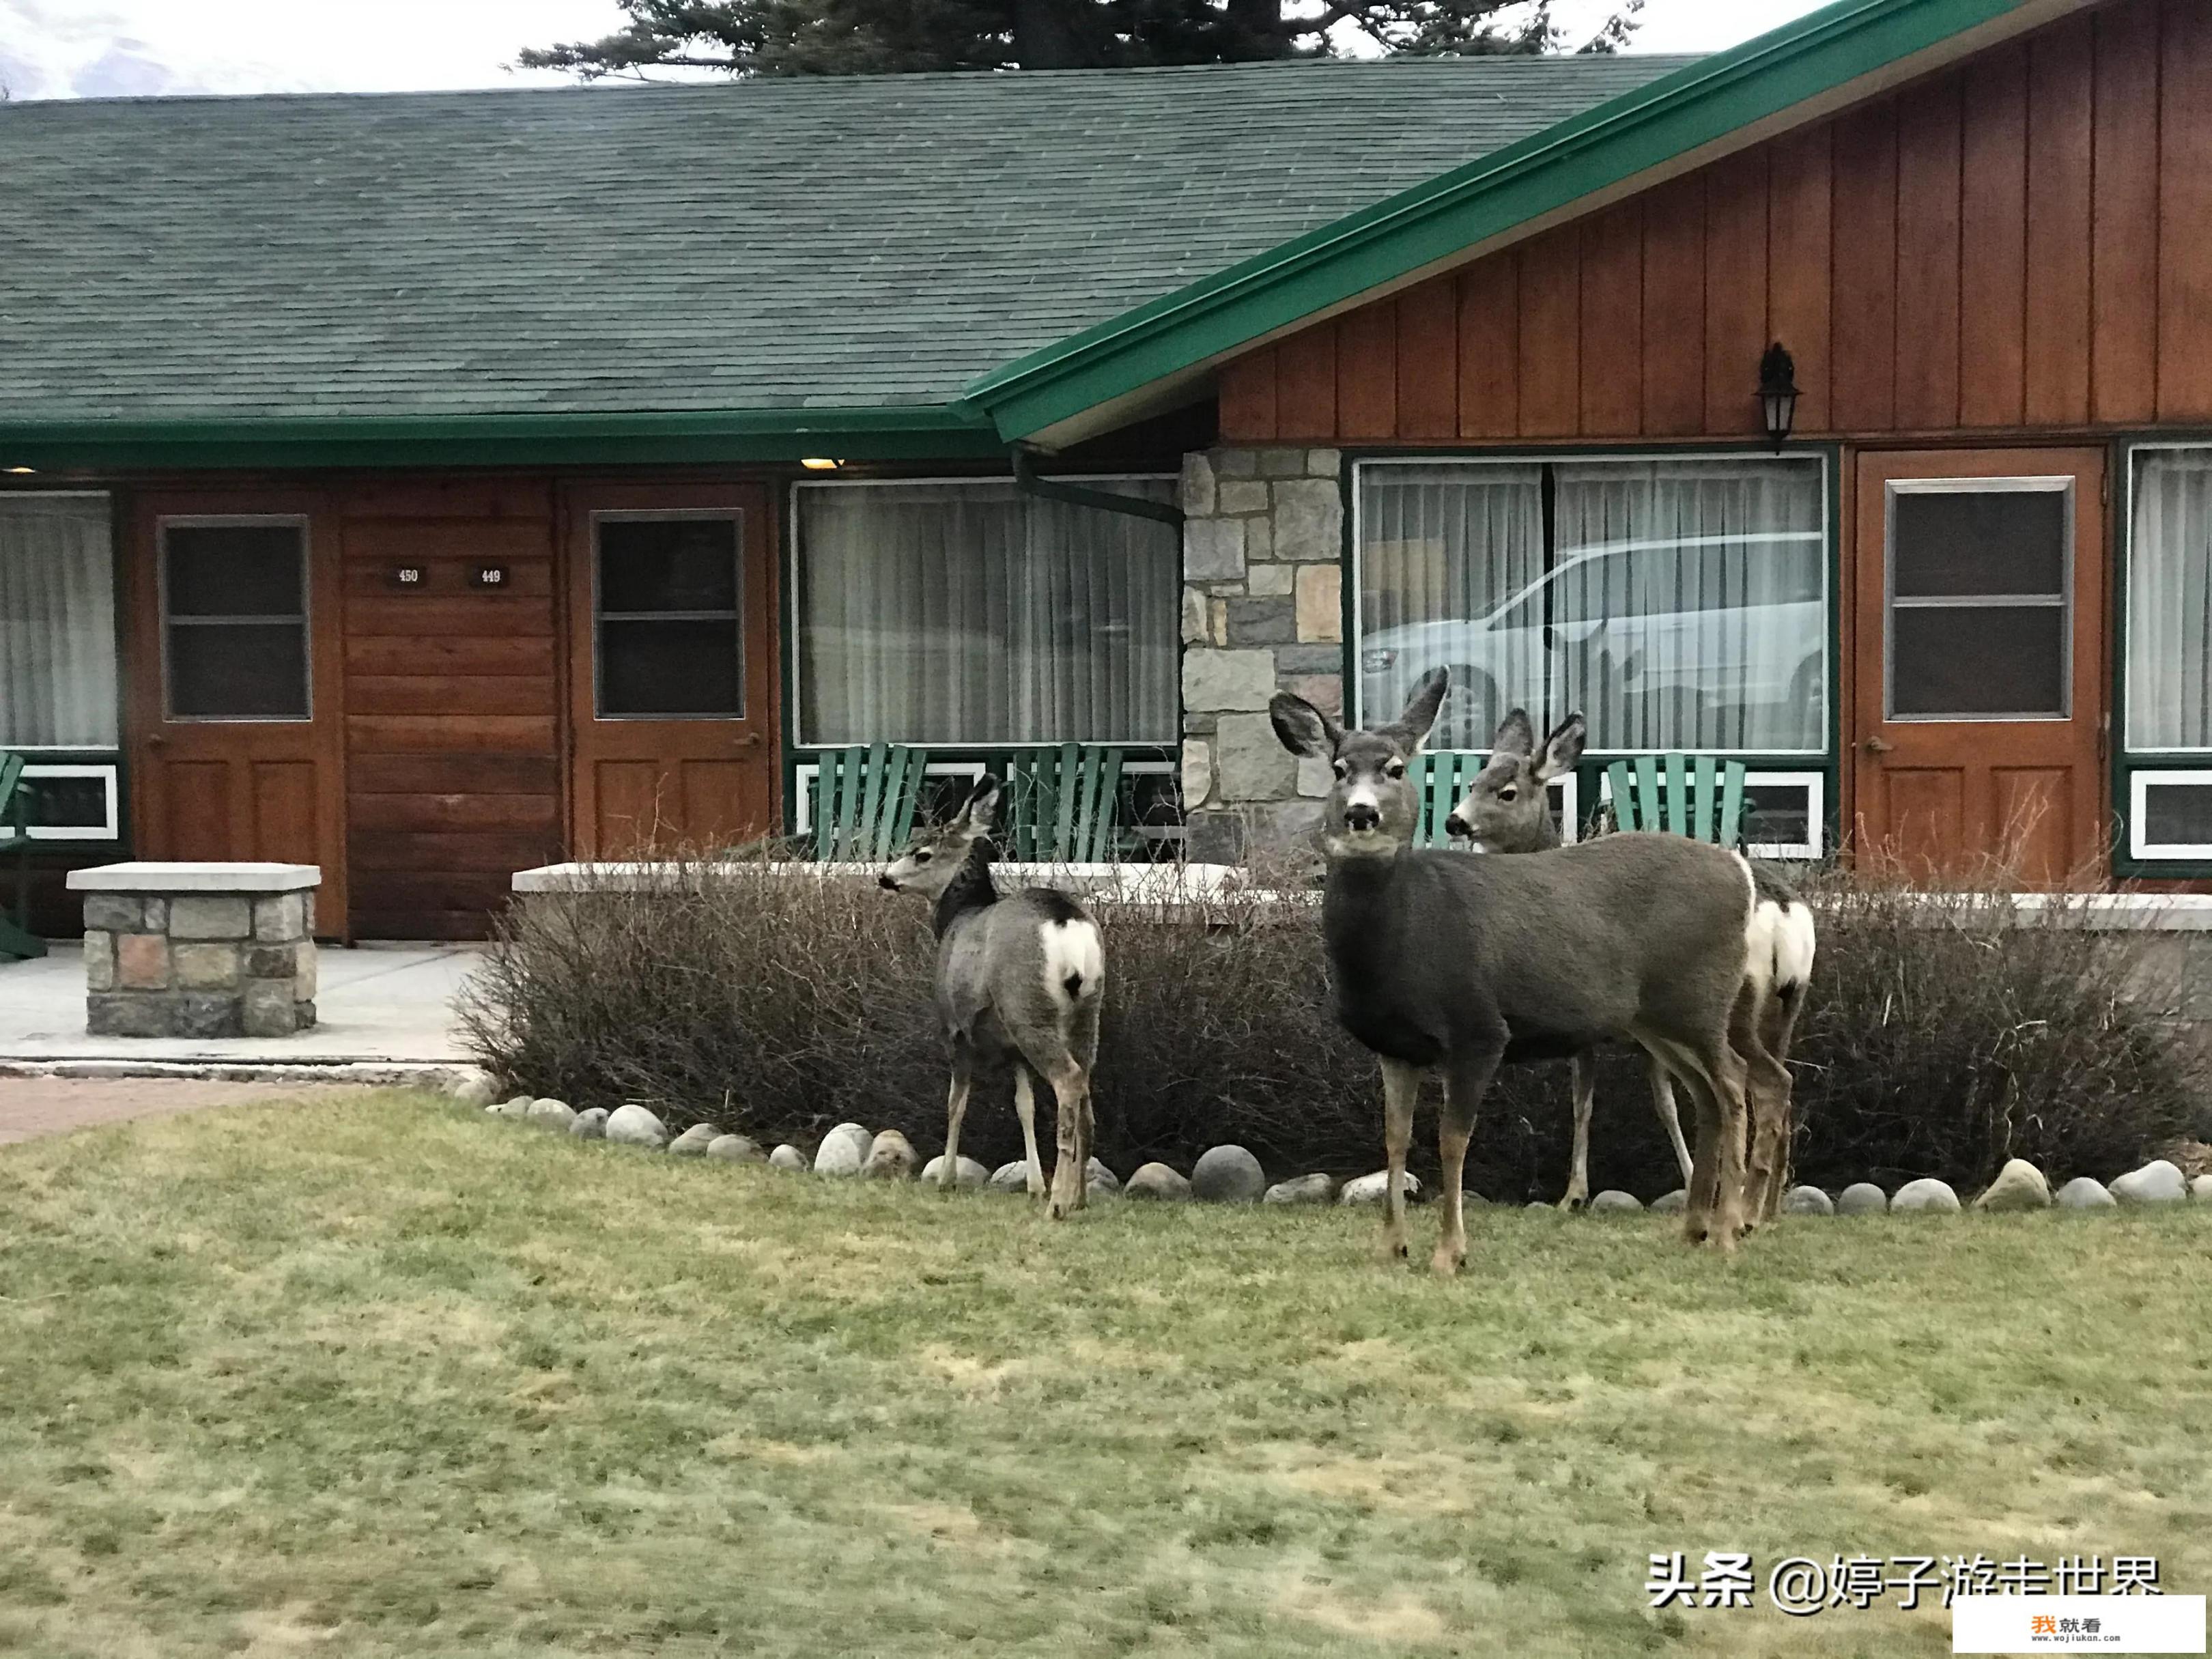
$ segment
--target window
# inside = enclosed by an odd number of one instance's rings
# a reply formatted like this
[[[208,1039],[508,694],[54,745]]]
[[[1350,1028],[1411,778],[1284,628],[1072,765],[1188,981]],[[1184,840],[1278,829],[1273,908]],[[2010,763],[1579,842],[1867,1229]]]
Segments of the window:
[[[1024,496],[1010,481],[802,484],[794,493],[794,599],[797,624],[797,720],[800,743],[814,745],[882,741],[947,744],[1081,741],[1173,744],[1179,735],[1180,542],[1172,527],[1158,521]],[[1172,499],[1171,481],[1151,478],[1085,481],[1157,501]]]
[[[303,720],[310,718],[306,524],[298,519],[241,519],[162,520],[161,568],[167,711],[175,720]]]
[[[110,506],[104,495],[0,495],[0,749],[114,749],[118,743],[118,708]]]
[[[2136,772],[2130,780],[2130,851],[2137,859],[2212,860],[2212,771]]]
[[[2129,748],[2138,752],[2201,752],[2212,750],[2212,447],[2147,448],[2136,452],[2132,482],[2127,617],[2127,732]]]
[[[673,512],[594,515],[597,685],[597,714],[602,719],[729,719],[744,715],[744,665],[740,570],[741,517],[727,512]]]
[[[27,840],[112,842],[121,838],[118,769],[114,763],[97,764],[36,763],[25,765],[21,778],[28,791]],[[11,838],[12,824],[0,824],[0,845]]]
[[[2069,713],[2073,501],[2070,478],[1893,481],[1889,487],[1887,716],[1890,720],[2063,719]]]
[[[1359,469],[1359,659],[1363,719],[1395,709],[1431,669],[1449,668],[1454,682],[1433,739],[1441,748],[1486,748],[1498,719],[1516,704],[1547,720],[1580,708],[1589,719],[1589,748],[1601,752],[1821,753],[1828,747],[1828,620],[1825,465],[1816,459],[1729,457],[1538,463],[1368,463]]]

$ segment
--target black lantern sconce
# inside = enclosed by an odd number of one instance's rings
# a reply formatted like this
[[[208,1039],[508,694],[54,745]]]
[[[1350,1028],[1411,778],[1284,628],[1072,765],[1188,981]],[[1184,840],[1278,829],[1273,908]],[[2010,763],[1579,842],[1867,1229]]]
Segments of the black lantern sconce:
[[[1769,345],[1760,364],[1759,392],[1763,411],[1765,429],[1777,453],[1782,450],[1791,435],[1799,391],[1794,378],[1794,358],[1779,342]]]

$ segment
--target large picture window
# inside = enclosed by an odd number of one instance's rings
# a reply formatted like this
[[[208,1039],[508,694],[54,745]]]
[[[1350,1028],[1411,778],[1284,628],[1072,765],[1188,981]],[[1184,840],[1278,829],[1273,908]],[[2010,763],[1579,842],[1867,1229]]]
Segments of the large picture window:
[[[2136,453],[2132,490],[2127,617],[2127,731],[2129,749],[2140,752],[2212,752],[2212,447],[2141,449]]]
[[[1817,459],[1723,457],[1544,462],[1368,463],[1358,472],[1358,651],[1363,712],[1395,710],[1424,674],[1445,666],[1455,682],[1432,741],[1442,748],[1486,748],[1498,718],[1516,704],[1550,719],[1579,708],[1589,718],[1591,749],[1601,752],[1825,753],[1828,737],[1828,561],[1824,464]]]
[[[118,711],[110,504],[105,495],[0,495],[0,749],[113,749],[118,744]]]
[[[1010,481],[805,484],[794,492],[798,739],[813,745],[882,741],[945,744],[1084,741],[1172,744],[1179,726],[1180,538],[1166,523],[1025,496]],[[1173,499],[1171,480],[1129,478],[1085,482],[1157,501]]]

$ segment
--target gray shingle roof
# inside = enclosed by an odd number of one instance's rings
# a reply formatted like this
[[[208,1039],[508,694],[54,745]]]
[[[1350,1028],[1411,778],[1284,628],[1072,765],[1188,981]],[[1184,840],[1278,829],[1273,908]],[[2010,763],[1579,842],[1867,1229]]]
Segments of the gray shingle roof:
[[[1125,71],[925,76],[673,88],[16,104],[0,107],[0,422],[732,410],[941,403],[990,369],[1648,82],[1684,60],[1629,57],[1296,64]]]

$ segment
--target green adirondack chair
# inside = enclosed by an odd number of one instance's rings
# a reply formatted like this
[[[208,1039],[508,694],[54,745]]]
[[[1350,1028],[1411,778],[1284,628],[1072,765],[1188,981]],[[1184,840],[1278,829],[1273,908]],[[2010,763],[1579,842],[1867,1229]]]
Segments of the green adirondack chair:
[[[1454,845],[1446,828],[1447,819],[1491,758],[1486,751],[1425,751],[1416,755],[1408,764],[1408,777],[1415,790],[1420,810],[1413,843],[1419,846],[1439,847]]]
[[[811,797],[813,851],[817,860],[826,861],[880,862],[894,858],[912,836],[920,806],[928,751],[916,746],[880,744],[820,751]]]
[[[1119,747],[1068,743],[1048,748],[1006,751],[992,768],[1006,780],[1010,804],[1000,835],[1002,855],[1011,860],[1080,863],[1112,861],[1125,849],[1127,837],[1118,820],[1118,799],[1127,752]]]
[[[1735,849],[1742,842],[1746,768],[1740,763],[1710,757],[1672,753],[1612,762],[1607,769],[1614,822],[1620,830],[1668,832]]]
[[[27,762],[21,754],[0,750],[0,847],[13,856],[15,866],[15,899],[12,911],[0,910],[0,960],[27,959],[46,955],[46,943],[28,931],[29,826],[28,813],[30,787],[21,776]]]

